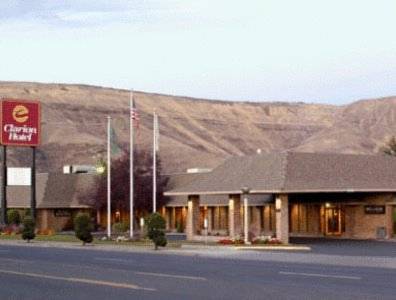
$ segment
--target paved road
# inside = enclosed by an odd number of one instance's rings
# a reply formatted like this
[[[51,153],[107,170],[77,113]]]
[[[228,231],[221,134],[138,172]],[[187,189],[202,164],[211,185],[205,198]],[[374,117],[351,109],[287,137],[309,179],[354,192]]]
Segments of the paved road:
[[[12,245],[0,245],[0,299],[143,299],[395,299],[396,291],[396,268],[377,268],[324,265],[320,264],[271,261],[271,257],[263,255],[263,259],[257,261],[231,258],[212,258],[193,255],[155,254],[150,251],[146,253],[135,253],[108,251],[10,246]]]
[[[325,254],[349,256],[359,256],[382,257],[396,257],[396,241],[385,241],[363,240],[345,240],[326,238],[292,238],[291,243],[309,245],[312,249],[312,253],[321,254]]]

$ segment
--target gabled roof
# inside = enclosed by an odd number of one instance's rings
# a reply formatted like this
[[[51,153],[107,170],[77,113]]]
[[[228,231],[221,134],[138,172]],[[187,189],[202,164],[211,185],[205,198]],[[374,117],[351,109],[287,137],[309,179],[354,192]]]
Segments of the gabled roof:
[[[51,173],[44,173],[36,175],[36,196],[37,208],[86,208],[90,207],[80,202],[80,198],[85,192],[94,187],[95,179],[95,175],[89,174],[73,174]],[[7,186],[7,206],[11,208],[26,208],[30,207],[31,190],[29,186]]]
[[[230,158],[211,172],[203,174],[198,178],[183,185],[174,186],[164,194],[170,196],[183,195],[240,194],[242,187],[249,187],[252,193],[283,193],[330,192],[396,192],[396,158],[384,155],[362,155],[327,153],[313,153],[283,152],[279,153],[258,154],[251,156],[242,156]]]

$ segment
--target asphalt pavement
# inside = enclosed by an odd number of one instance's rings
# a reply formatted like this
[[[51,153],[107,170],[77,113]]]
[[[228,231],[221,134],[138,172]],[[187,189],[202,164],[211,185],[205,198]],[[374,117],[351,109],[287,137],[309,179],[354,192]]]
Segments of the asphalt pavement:
[[[201,255],[177,255],[164,252],[129,252],[71,249],[36,247],[25,247],[0,244],[0,299],[157,299],[395,299],[396,291],[396,268],[345,266],[317,263],[303,263],[274,260],[268,253],[255,252],[253,258],[248,260],[232,256],[226,258]],[[311,252],[300,254],[309,259]],[[254,258],[262,256],[260,260]]]

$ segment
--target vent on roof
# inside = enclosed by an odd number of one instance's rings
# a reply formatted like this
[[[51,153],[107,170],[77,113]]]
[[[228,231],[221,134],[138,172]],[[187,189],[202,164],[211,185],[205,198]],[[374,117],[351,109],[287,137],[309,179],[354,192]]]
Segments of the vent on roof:
[[[189,173],[205,173],[213,171],[211,170],[213,169],[205,168],[189,168],[191,169],[187,169],[186,172]]]

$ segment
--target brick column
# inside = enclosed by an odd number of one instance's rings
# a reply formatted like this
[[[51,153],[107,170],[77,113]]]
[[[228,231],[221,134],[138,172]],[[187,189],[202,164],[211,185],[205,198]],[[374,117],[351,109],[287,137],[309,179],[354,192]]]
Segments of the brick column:
[[[48,229],[48,221],[49,217],[48,215],[48,211],[47,209],[43,209],[42,211],[41,209],[42,216],[41,214],[42,219],[41,228],[44,229]]]
[[[250,221],[250,230],[255,236],[259,236],[260,235],[262,230],[261,225],[261,219],[260,208],[256,206],[252,206],[251,208],[252,210],[252,217]]]
[[[394,234],[393,229],[393,206],[391,205],[386,205],[386,238],[388,239],[392,238]]]
[[[186,228],[186,236],[187,240],[193,240],[193,238],[197,233],[198,228],[199,224],[200,211],[199,202],[199,196],[189,196],[188,199],[187,221]]]
[[[168,208],[164,206],[163,208],[164,210],[164,214],[163,216],[165,220],[166,224],[166,230],[169,231],[170,229],[170,219],[169,208]]]
[[[171,223],[170,228],[171,226],[171,230],[175,230],[176,228],[176,207],[172,207]]]
[[[101,213],[99,209],[96,211],[96,222],[97,224],[101,224]]]
[[[229,217],[229,234],[231,238],[235,238],[237,236],[241,234],[241,216],[240,212],[241,208],[241,200],[240,195],[230,195],[229,200],[229,211],[228,209]]]
[[[212,220],[213,214],[213,209],[212,207],[208,207],[207,212],[208,228],[208,232],[211,232],[213,227],[213,218]]]
[[[289,228],[288,195],[286,194],[278,194],[280,195],[276,195],[275,205],[276,213],[276,238],[282,242],[283,243],[288,244],[289,242]]]

